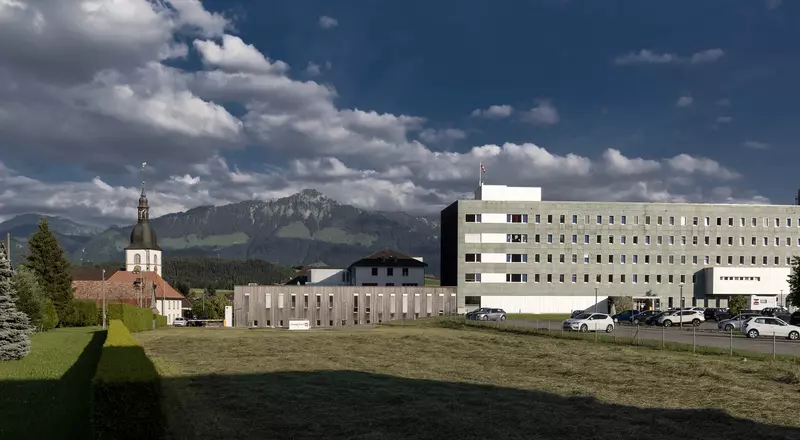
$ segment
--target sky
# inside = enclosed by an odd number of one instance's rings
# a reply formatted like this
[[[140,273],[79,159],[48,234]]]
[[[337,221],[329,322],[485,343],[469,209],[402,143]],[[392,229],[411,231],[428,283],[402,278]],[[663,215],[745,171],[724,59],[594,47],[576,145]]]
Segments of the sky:
[[[797,176],[800,99],[800,2],[773,0],[700,0],[680,2],[629,0],[434,1],[428,0],[338,2],[303,0],[241,1],[229,0],[0,0],[0,221],[27,212],[62,216],[94,226],[134,222],[143,164],[153,216],[209,205],[283,197],[311,187],[338,201],[369,209],[431,214],[459,198],[470,198],[485,165],[484,183],[542,187],[545,200],[576,200],[793,204],[800,182]]]

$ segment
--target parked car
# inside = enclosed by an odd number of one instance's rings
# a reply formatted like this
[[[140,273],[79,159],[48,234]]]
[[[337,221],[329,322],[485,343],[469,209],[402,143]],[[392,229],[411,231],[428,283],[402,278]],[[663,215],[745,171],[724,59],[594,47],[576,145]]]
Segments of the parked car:
[[[791,325],[781,319],[773,317],[762,316],[750,318],[741,325],[741,333],[750,338],[757,338],[760,336],[773,336],[785,338],[792,340],[796,340],[800,339],[800,326]]]
[[[800,310],[798,310],[791,314],[789,322],[790,325],[800,325]]]
[[[743,322],[751,318],[761,316],[760,313],[742,313],[731,318],[718,322],[718,329],[723,330],[729,332],[735,329],[740,329]]]
[[[503,309],[495,308],[480,308],[466,314],[466,319],[470,320],[493,321],[503,321],[507,319],[507,314]]]
[[[635,315],[640,313],[638,310],[633,309],[629,310],[626,310],[616,314],[611,317],[615,323],[625,321],[629,321]]]
[[[646,319],[661,313],[661,310],[647,310],[640,313],[634,315],[629,318],[630,322],[635,325],[639,325],[645,323]]]
[[[727,308],[706,308],[704,312],[704,316],[707,321],[714,321],[718,322],[730,318],[729,312]]]
[[[660,312],[648,317],[644,320],[644,324],[651,326],[659,324],[658,323],[658,319],[667,314],[670,314],[674,312],[664,311]]]
[[[574,318],[583,314],[584,312],[585,314],[585,310],[576,310],[572,312],[570,318]]]
[[[614,321],[609,315],[600,313],[584,313],[574,318],[570,318],[562,322],[564,330],[576,330],[581,332],[596,331],[603,331],[610,333],[614,331]]]
[[[665,327],[669,327],[673,325],[690,324],[696,327],[705,321],[703,313],[695,310],[680,310],[659,317],[657,323]]]
[[[173,326],[177,327],[181,326],[182,327],[187,326],[187,321],[185,318],[181,317],[177,317],[173,319]]]

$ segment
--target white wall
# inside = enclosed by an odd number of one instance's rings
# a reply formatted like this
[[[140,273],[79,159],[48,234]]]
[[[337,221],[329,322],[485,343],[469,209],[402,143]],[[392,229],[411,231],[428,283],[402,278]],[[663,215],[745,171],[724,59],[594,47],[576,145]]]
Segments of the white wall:
[[[133,272],[136,265],[140,266],[142,271],[158,273],[158,275],[162,275],[162,252],[154,250],[125,250],[126,260],[126,271]],[[136,263],[136,257],[138,254],[140,263]]]
[[[506,273],[487,273],[483,272],[485,273],[481,273],[481,283],[506,283]]]
[[[424,267],[408,267],[408,276],[402,276],[403,267],[393,267],[393,276],[387,276],[387,267],[378,267],[378,276],[372,276],[372,267],[355,267],[352,285],[362,285],[365,283],[377,283],[378,286],[386,286],[387,283],[392,283],[396,286],[401,286],[405,283],[415,283],[419,286],[424,286]]]
[[[481,233],[481,243],[506,243],[507,235],[506,233]]]
[[[481,223],[496,224],[500,223],[504,224],[507,223],[507,214],[503,213],[485,213],[481,215]]]
[[[506,263],[506,253],[481,253],[481,263]]]
[[[508,313],[570,313],[575,310],[583,310],[594,311],[595,301],[595,296],[481,296],[481,307],[487,307],[502,308]],[[608,296],[598,296],[597,313],[608,313]]]
[[[311,268],[309,271],[307,284],[322,285],[328,285],[332,286],[337,285],[350,285],[349,279],[345,278],[348,273],[346,269],[320,268]]]
[[[706,294],[711,295],[780,295],[782,289],[785,297],[790,291],[788,280],[791,268],[787,267],[713,267],[705,269]]]
[[[511,187],[504,185],[482,185],[477,188],[475,192],[475,200],[506,201],[541,201],[541,187]]]
[[[466,233],[468,234],[464,234],[464,239],[465,243],[481,243],[481,234],[479,233]]]
[[[172,325],[175,318],[182,316],[182,308],[181,310],[182,301],[180,300],[168,299],[165,301],[166,305],[166,309],[162,309],[162,300],[157,298],[156,303],[156,307],[159,313],[168,318],[167,325]]]

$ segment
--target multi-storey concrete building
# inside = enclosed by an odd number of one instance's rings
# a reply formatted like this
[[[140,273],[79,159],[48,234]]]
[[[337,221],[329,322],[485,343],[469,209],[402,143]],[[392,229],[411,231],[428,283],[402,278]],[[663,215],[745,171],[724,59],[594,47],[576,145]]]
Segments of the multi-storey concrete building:
[[[541,201],[541,188],[515,188],[498,185],[483,185],[476,190],[475,200],[458,200],[441,212],[441,274],[443,286],[457,286],[460,311],[477,306],[501,307],[510,312],[547,313],[591,308],[606,309],[608,297],[629,296],[643,304],[647,300],[662,308],[686,306],[725,307],[731,295],[748,293],[762,298],[761,305],[783,303],[790,290],[787,281],[792,257],[800,254],[800,205],[770,205]]]

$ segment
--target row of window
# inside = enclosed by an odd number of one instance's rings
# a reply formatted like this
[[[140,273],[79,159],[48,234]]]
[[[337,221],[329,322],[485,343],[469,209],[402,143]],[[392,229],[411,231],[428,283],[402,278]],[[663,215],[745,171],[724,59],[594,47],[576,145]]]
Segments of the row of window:
[[[727,221],[722,217],[716,217],[716,221],[712,223],[712,217],[696,217],[691,218],[691,226],[704,226],[709,227],[713,225],[733,227],[735,226],[744,227],[748,225],[752,227],[757,227],[759,223],[757,217],[751,217],[749,223],[746,217],[739,217],[737,222],[735,217],[728,217]],[[623,225],[628,225],[628,217],[624,215],[619,216],[618,221],[614,215],[605,216],[597,215],[593,224],[591,215],[585,215],[583,224],[610,225],[618,224]],[[792,227],[794,223],[800,228],[800,217],[795,223],[791,217],[783,219],[779,217],[772,218],[768,217],[762,217],[761,226],[766,227]],[[678,217],[672,216],[655,216],[655,225],[668,225],[673,226],[677,224],[681,226],[687,226],[687,217],[683,216]],[[528,223],[528,214],[506,214],[506,223]],[[481,214],[465,214],[466,223],[482,223]],[[554,224],[555,215],[546,215],[546,224]],[[558,215],[558,224],[567,224],[566,215]],[[640,215],[633,215],[631,224],[640,225]],[[647,215],[643,216],[643,225],[651,225],[651,216]],[[542,224],[542,216],[535,213],[534,218],[534,224]],[[571,224],[578,224],[579,215],[571,215]]]
[[[734,265],[737,260],[739,265],[757,265],[759,260],[758,256],[749,256],[741,255],[737,257],[730,255],[724,260],[718,254],[714,259],[714,264],[721,265],[724,261],[729,265]],[[676,260],[685,265],[688,259],[686,255],[668,255],[666,259],[667,263],[664,262],[665,258],[659,254],[654,259],[649,255],[643,255],[643,264],[651,264],[651,260],[655,260],[653,264],[676,264]],[[622,253],[616,259],[614,254],[607,254],[605,261],[602,254],[595,254],[594,263],[623,264],[628,264],[628,255]],[[528,254],[506,254],[506,263],[528,263]],[[533,263],[539,263],[543,262],[554,263],[555,254],[533,254]],[[466,253],[464,262],[473,263],[483,263],[481,253]],[[773,265],[781,265],[782,258],[787,266],[792,264],[792,256],[772,256]],[[770,256],[760,256],[761,265],[770,265]],[[630,264],[640,264],[639,255],[635,254],[631,256]],[[691,255],[691,264],[696,265],[700,264],[698,255]],[[579,262],[578,254],[571,254],[570,262],[574,264]],[[566,263],[566,254],[558,254],[558,263]],[[711,256],[705,255],[702,264],[711,265]],[[584,254],[581,261],[587,264],[591,262],[589,254]]]
[[[691,245],[698,246],[702,240],[702,245],[732,246],[736,245],[746,246],[748,242],[750,246],[757,246],[760,242],[761,246],[791,246],[795,243],[800,248],[800,238],[784,237],[771,237],[763,236],[760,241],[757,236],[751,236],[749,241],[743,236],[736,237],[732,236],[725,237],[699,236],[686,236],[660,235],[656,236],[644,235],[640,241],[640,236],[631,236],[630,244],[637,245],[641,244],[648,245],[688,245],[691,238]],[[591,235],[586,234],[579,241],[579,235],[573,234],[570,238],[570,244],[628,244],[628,236],[620,235],[617,242],[615,235],[608,235],[604,243],[602,235],[595,235],[593,241]],[[546,234],[543,238],[541,234],[534,234],[532,242],[536,244],[567,244],[567,237],[564,233],[557,236],[553,234]],[[528,243],[528,234],[506,234],[506,243]]]
[[[394,276],[394,268],[390,267],[386,268],[386,276]],[[379,268],[377,268],[373,267],[372,269],[371,267],[371,275],[374,276],[378,276],[379,274]],[[401,274],[402,272],[402,276],[409,276],[409,268],[400,268],[402,269]]]
[[[139,254],[135,254],[134,257],[134,264],[139,265],[142,263],[141,255]],[[153,258],[153,263],[154,265],[158,265],[158,255],[154,253]],[[149,259],[148,257],[147,265],[148,264],[150,264]],[[149,253],[148,256],[149,258]]]
[[[645,274],[642,278],[644,284],[650,284],[652,279],[655,284],[662,284],[665,282],[669,284],[686,284],[686,275],[665,275],[657,274],[655,275]],[[567,274],[538,274],[533,274],[533,282],[536,283],[544,282],[549,283],[566,283]],[[528,274],[520,273],[507,273],[505,283],[528,283]],[[607,283],[614,283],[616,279],[618,282],[623,284],[628,282],[626,274],[607,274]],[[465,282],[470,283],[481,283],[481,273],[465,273]],[[569,282],[578,284],[580,279],[578,274],[571,274]],[[640,279],[638,274],[631,274],[630,283],[639,283]],[[594,283],[599,284],[603,283],[603,278],[601,274],[596,274],[594,278]],[[582,279],[582,283],[590,283],[590,274],[583,274]],[[696,282],[696,276],[692,275],[692,283]]]
[[[747,277],[737,276],[720,276],[719,279],[721,280],[734,281],[760,281],[762,277],[754,276],[756,277],[751,276]]]

